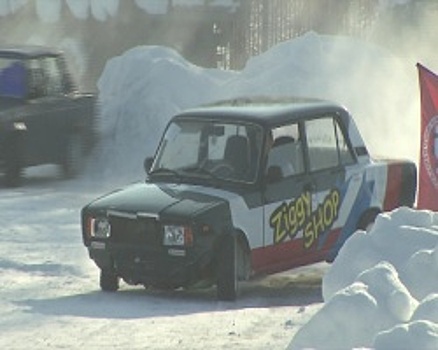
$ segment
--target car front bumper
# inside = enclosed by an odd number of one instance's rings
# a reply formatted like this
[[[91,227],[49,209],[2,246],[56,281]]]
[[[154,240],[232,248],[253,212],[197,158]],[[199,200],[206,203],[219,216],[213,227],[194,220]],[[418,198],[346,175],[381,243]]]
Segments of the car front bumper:
[[[205,280],[210,280],[213,276],[212,264],[214,255],[212,251],[192,248],[188,249],[166,247],[162,247],[154,249],[125,244],[113,244],[109,242],[100,242],[94,241],[88,248],[90,257],[100,269],[114,272],[127,283],[133,285],[141,284],[147,286],[172,287],[172,288],[183,287]]]

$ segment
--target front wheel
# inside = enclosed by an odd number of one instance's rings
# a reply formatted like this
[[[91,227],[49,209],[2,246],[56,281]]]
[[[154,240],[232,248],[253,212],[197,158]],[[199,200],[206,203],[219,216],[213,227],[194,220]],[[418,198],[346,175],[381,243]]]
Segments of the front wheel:
[[[83,157],[83,145],[82,138],[80,134],[73,134],[68,136],[66,143],[65,149],[64,158],[61,164],[62,170],[65,178],[69,179],[77,176],[81,170]]]
[[[110,271],[102,270],[101,269],[100,276],[100,286],[103,291],[115,292],[119,289],[119,285],[120,279],[116,274]]]
[[[5,178],[5,183],[7,187],[17,187],[21,185],[23,177],[23,169],[20,158],[11,158],[6,161],[5,172],[4,176]]]
[[[232,301],[236,300],[238,292],[237,254],[237,246],[236,237],[233,235],[227,235],[223,241],[219,249],[217,259],[217,299],[223,301]]]
[[[7,187],[16,187],[21,185],[23,174],[23,139],[20,134],[13,134],[7,139],[5,153],[5,170],[4,175],[5,179],[5,183]]]

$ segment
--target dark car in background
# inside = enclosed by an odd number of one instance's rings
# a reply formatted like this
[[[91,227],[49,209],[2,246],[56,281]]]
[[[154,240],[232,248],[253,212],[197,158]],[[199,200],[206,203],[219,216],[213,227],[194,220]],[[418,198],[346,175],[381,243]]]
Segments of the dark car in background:
[[[66,177],[74,177],[80,170],[80,164],[83,157],[91,148],[95,141],[95,125],[96,105],[95,96],[90,93],[80,93],[69,72],[64,54],[56,49],[37,46],[0,46],[0,169],[3,173],[6,185],[15,186],[21,183],[23,171],[26,167],[44,164],[58,164]]]

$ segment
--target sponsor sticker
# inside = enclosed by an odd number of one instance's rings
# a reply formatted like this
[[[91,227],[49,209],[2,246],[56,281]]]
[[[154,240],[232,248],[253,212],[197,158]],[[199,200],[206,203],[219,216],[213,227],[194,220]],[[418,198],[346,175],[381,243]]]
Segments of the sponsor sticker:
[[[312,211],[312,198],[310,193],[306,192],[297,198],[289,202],[284,202],[275,209],[270,217],[270,225],[273,230],[274,239],[274,243],[278,244],[294,238],[299,232],[303,232],[303,242],[305,250],[311,248],[317,241],[319,236],[331,228],[338,217],[340,206],[340,193],[338,189],[332,189],[318,206]]]

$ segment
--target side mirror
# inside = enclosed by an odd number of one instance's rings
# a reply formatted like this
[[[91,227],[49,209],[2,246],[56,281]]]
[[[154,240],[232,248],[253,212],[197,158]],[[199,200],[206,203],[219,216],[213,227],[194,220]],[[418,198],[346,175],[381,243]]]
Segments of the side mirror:
[[[144,161],[144,168],[147,174],[149,174],[151,168],[153,163],[154,159],[153,157],[147,157]]]

